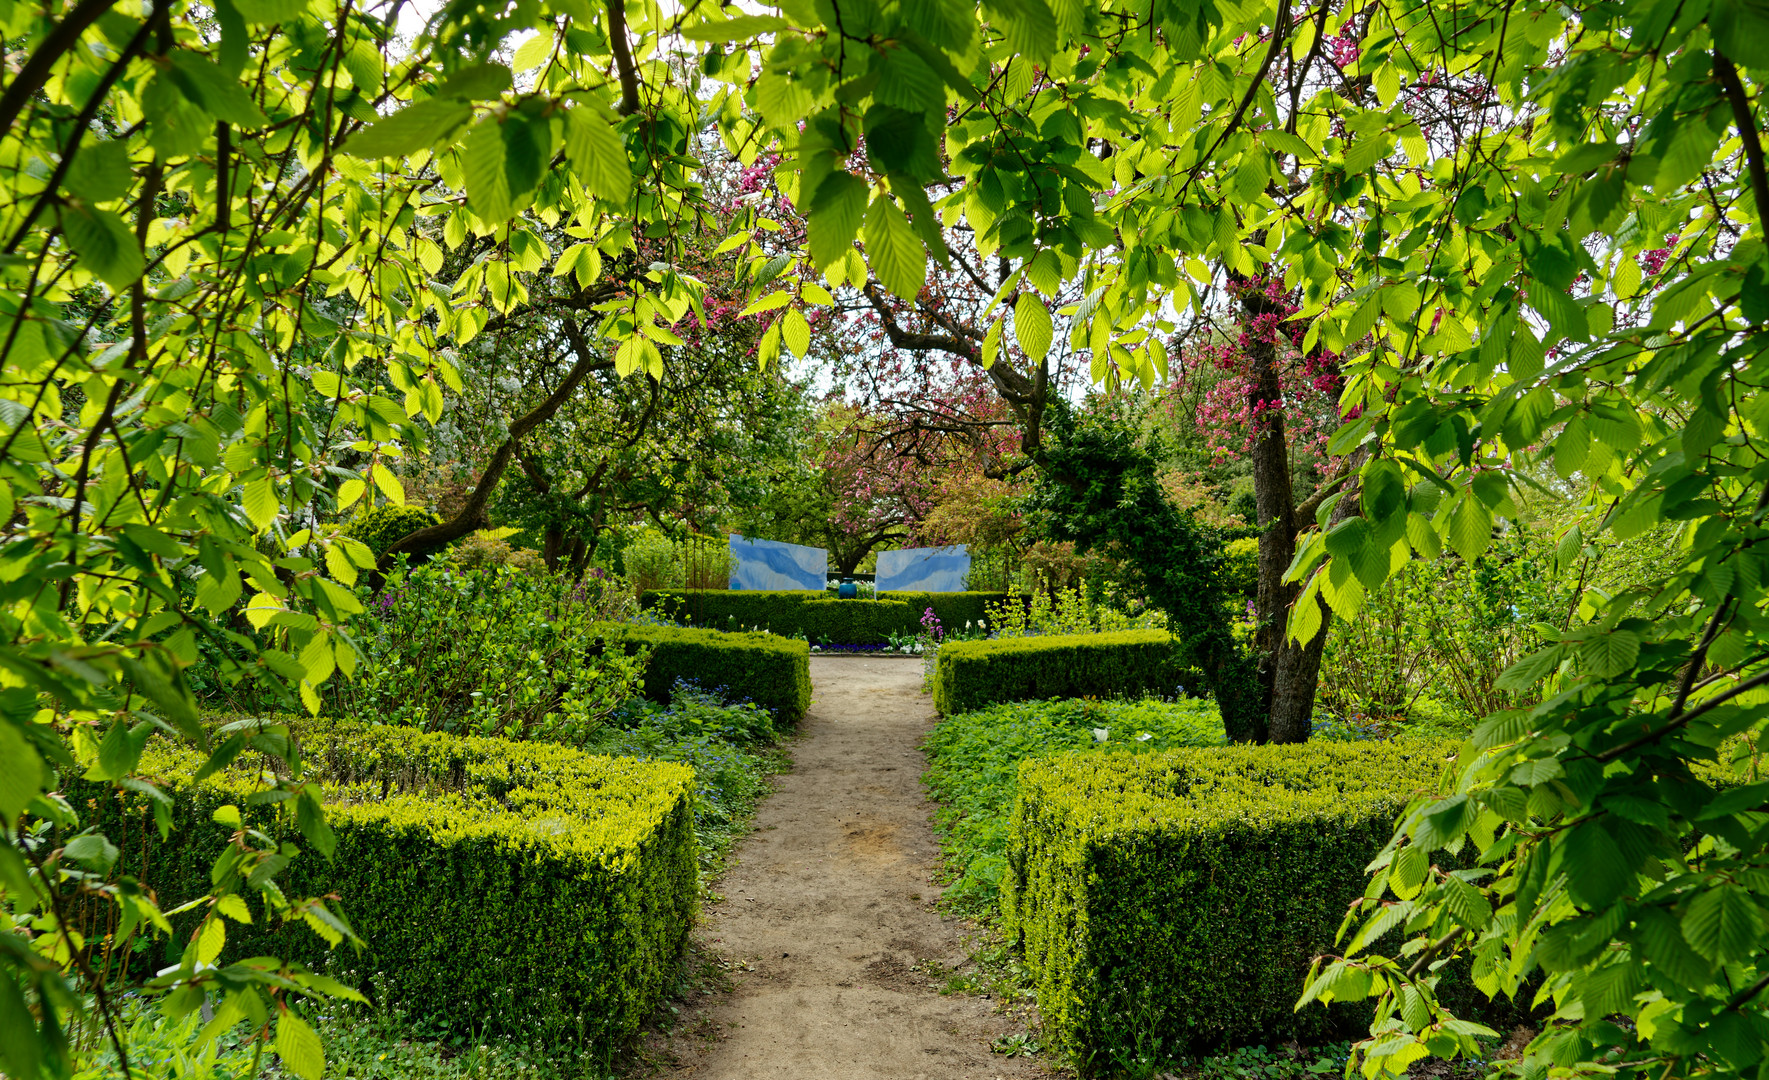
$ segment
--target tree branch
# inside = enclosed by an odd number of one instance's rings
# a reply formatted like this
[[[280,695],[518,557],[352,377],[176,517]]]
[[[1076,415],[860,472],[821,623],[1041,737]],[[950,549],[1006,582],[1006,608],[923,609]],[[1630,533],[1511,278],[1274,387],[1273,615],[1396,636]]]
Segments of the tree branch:
[[[457,539],[480,526],[491,495],[514,457],[521,440],[541,424],[550,419],[584,380],[593,372],[613,369],[613,361],[592,351],[581,330],[573,320],[563,321],[564,331],[579,359],[558,388],[534,408],[510,424],[508,436],[497,449],[463,508],[453,519],[414,531],[390,546],[379,561],[378,569],[384,571],[391,566],[393,556],[433,548]]]
[[[621,101],[616,111],[621,115],[626,116],[637,112],[640,106],[639,91],[639,81],[628,35],[625,7],[625,0],[608,0],[607,6],[608,20],[608,33],[622,91]]]
[[[1713,54],[1713,69],[1729,101],[1744,149],[1760,226],[1764,232],[1765,238],[1769,238],[1769,170],[1765,166],[1764,154],[1750,101],[1734,65],[1717,47]]]
[[[36,50],[0,94],[0,131],[11,132],[25,106],[47,81],[56,62],[76,45],[84,31],[115,6],[116,0],[84,0],[65,15],[44,38]]]

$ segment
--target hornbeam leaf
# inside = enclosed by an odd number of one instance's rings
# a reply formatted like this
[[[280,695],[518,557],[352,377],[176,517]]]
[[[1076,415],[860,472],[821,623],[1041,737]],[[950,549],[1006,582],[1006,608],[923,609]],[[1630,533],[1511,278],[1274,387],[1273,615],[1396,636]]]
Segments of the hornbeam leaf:
[[[376,123],[350,138],[345,147],[346,152],[361,158],[405,157],[429,148],[451,135],[472,118],[472,109],[467,103],[437,98],[416,103]]]
[[[825,177],[818,186],[810,203],[808,231],[808,245],[812,259],[820,269],[828,266],[852,249],[852,243],[866,215],[867,184],[847,170],[838,170]]]
[[[1472,493],[1464,491],[1451,506],[1448,524],[1448,538],[1452,547],[1464,560],[1471,561],[1485,551],[1491,540],[1492,522],[1491,512]]]
[[[291,21],[303,15],[309,7],[308,0],[235,0],[234,7],[246,22],[267,25]]]
[[[566,153],[579,180],[591,194],[608,201],[624,203],[630,194],[632,176],[625,144],[612,125],[594,109],[584,106],[572,108],[567,115]]]
[[[1607,908],[1624,894],[1633,880],[1633,873],[1614,840],[1599,821],[1588,821],[1573,828],[1559,846],[1569,890],[1575,899],[1590,908]]]
[[[62,213],[62,226],[69,244],[88,270],[116,291],[122,291],[139,279],[145,270],[145,261],[136,237],[116,213],[87,205],[69,204]]]
[[[760,34],[788,29],[792,26],[788,21],[777,16],[765,15],[741,15],[731,19],[704,22],[681,30],[682,37],[692,41],[709,42],[727,42],[745,40]]]
[[[1639,636],[1632,631],[1619,629],[1596,635],[1581,644],[1578,651],[1580,659],[1588,671],[1602,678],[1612,678],[1632,668],[1638,656],[1641,642]]]
[[[438,96],[471,101],[497,98],[512,87],[513,81],[510,68],[498,63],[489,62],[469,66],[457,71],[436,87]]]
[[[1734,885],[1723,884],[1712,887],[1695,898],[1681,918],[1682,935],[1698,954],[1716,963],[1728,963],[1746,960],[1753,955],[1762,929],[1761,914],[1748,892]]]
[[[262,532],[274,522],[279,506],[273,481],[266,477],[246,483],[243,488],[242,502],[248,516],[256,530]]]
[[[1014,332],[1016,340],[1029,359],[1035,362],[1041,361],[1047,356],[1053,340],[1054,330],[1051,315],[1041,299],[1033,292],[1029,290],[1021,293],[1014,309]]]
[[[501,125],[495,116],[489,116],[479,122],[467,136],[462,157],[469,206],[481,219],[491,224],[501,224],[515,213],[505,164],[506,146]]]
[[[921,241],[916,237],[903,213],[889,197],[881,193],[876,195],[867,213],[865,227],[865,239],[868,261],[880,281],[890,292],[903,299],[912,301],[919,294],[926,280],[927,256]]]
[[[276,1050],[284,1065],[301,1080],[322,1080],[324,1069],[324,1052],[319,1036],[309,1026],[291,1011],[286,1011],[277,1019]]]

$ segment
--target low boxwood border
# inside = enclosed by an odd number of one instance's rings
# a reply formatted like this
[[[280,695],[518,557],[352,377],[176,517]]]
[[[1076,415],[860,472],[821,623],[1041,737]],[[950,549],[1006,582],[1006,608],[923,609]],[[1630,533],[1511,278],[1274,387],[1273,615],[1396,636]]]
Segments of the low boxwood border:
[[[586,1044],[586,1052],[605,1060],[629,1039],[663,994],[697,912],[697,860],[691,810],[693,771],[686,765],[594,756],[568,747],[304,719],[293,724],[305,760],[324,786],[327,819],[338,840],[331,860],[309,851],[291,862],[284,887],[296,895],[334,895],[365,947],[358,970],[382,975],[385,987],[407,1007],[465,1033],[496,1030]],[[140,796],[110,796],[110,787],[79,779],[67,780],[68,797],[90,802],[90,823],[141,836],[125,849],[119,871],[142,879],[168,909],[208,893],[211,862],[233,832],[212,818],[222,804],[239,806],[249,824],[272,831],[275,807],[252,804],[257,763],[242,757],[233,768],[193,783],[201,757],[186,748],[155,742],[142,757],[140,772],[172,796],[173,829],[164,840],[142,823]],[[229,923],[224,959],[276,954],[315,964],[327,958],[324,942],[304,928],[274,925],[261,909],[251,924]]]
[[[1166,630],[1145,629],[1081,635],[1055,635],[952,642],[939,648],[933,681],[934,705],[944,715],[951,715],[1006,701],[1083,697],[1111,698],[1168,697],[1189,677],[1197,677],[1180,663],[1175,642]]]

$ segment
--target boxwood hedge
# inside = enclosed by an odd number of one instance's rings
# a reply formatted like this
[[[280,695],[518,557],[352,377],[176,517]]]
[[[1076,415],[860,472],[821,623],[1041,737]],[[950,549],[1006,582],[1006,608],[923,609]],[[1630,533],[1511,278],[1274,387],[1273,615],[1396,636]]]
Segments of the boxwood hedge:
[[[1390,838],[1396,815],[1416,792],[1434,787],[1455,743],[1415,741],[1183,749],[1145,755],[1071,754],[1025,761],[1020,770],[1003,887],[1004,927],[1023,950],[1047,1029],[1083,1062],[1109,1063],[1113,1048],[1155,1046],[1172,1053],[1224,1041],[1306,1039],[1368,1028],[1368,1006],[1313,1006],[1294,1013],[1312,959],[1332,946],[1348,904],[1365,891],[1367,864]],[[1474,997],[1465,977],[1450,974],[1444,990],[1493,1022],[1517,1018]]]
[[[706,629],[626,624],[609,628],[607,636],[623,641],[630,650],[644,644],[653,650],[644,677],[645,696],[666,704],[677,679],[687,679],[710,691],[723,687],[732,698],[745,698],[772,711],[781,723],[795,723],[802,718],[811,700],[808,643],[798,640],[757,632],[729,633]]]
[[[1174,639],[1164,630],[1147,629],[1080,635],[1056,635],[955,642],[942,646],[937,655],[933,684],[934,705],[944,715],[951,715],[1006,701],[1078,697],[1125,698],[1173,695],[1175,688],[1194,675],[1179,662]]]
[[[587,1039],[586,1051],[605,1059],[634,1032],[662,994],[697,910],[697,863],[691,813],[693,773],[686,765],[594,756],[558,745],[423,733],[411,728],[300,720],[296,730],[303,758],[325,789],[327,821],[337,836],[331,860],[310,852],[293,860],[286,886],[302,896],[335,893],[365,948],[363,971],[379,972],[398,1000],[465,1033],[520,1026],[523,1033]],[[226,803],[241,808],[248,824],[270,828],[274,807],[254,804],[255,760],[193,783],[202,756],[158,742],[143,755],[141,770],[173,797],[174,828],[163,842],[151,828],[118,868],[155,889],[166,909],[208,893],[211,861],[232,833],[212,817]],[[325,956],[324,942],[310,932],[272,925],[260,910],[253,924],[230,924],[225,957],[278,955],[316,963]],[[138,796],[112,797],[109,786],[71,778],[66,793],[91,805],[96,824],[121,827],[124,814],[139,818]]]
[[[783,636],[802,635],[811,641],[845,644],[880,644],[891,634],[920,633],[923,614],[931,607],[945,628],[955,629],[986,620],[986,605],[1004,601],[1008,594],[996,592],[963,592],[949,593],[903,592],[884,594],[875,599],[836,600],[823,590],[648,590],[640,596],[641,607],[700,626],[715,629],[764,629]]]

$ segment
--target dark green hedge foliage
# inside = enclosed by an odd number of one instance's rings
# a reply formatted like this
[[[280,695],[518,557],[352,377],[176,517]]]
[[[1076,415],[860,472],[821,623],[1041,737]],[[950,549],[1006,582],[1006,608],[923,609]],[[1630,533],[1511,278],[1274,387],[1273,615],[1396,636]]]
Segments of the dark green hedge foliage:
[[[795,723],[802,718],[811,700],[808,643],[765,633],[729,633],[704,629],[631,625],[623,625],[609,632],[633,646],[646,645],[653,649],[644,679],[646,697],[666,704],[677,680],[688,680],[711,692],[723,689],[730,699],[747,699],[771,711],[780,723]]]
[[[1008,594],[995,592],[930,593],[908,592],[884,594],[876,599],[836,600],[826,591],[803,590],[648,590],[640,596],[641,607],[705,628],[743,630],[760,629],[784,636],[802,635],[812,642],[846,644],[882,644],[889,634],[919,634],[924,613],[931,607],[947,629],[962,629],[967,622],[976,623],[986,619],[985,605],[1004,601]]]
[[[325,788],[327,820],[338,840],[330,862],[311,850],[293,860],[285,887],[295,895],[335,894],[366,948],[358,971],[381,973],[401,1004],[465,1034],[518,1026],[525,1035],[588,1040],[586,1051],[605,1060],[631,1035],[661,996],[697,912],[697,862],[692,820],[693,771],[686,765],[594,756],[559,745],[419,732],[409,728],[295,720],[303,757]],[[208,893],[210,864],[232,831],[212,820],[217,807],[233,803],[258,827],[271,827],[274,807],[249,805],[256,762],[242,756],[232,769],[194,784],[189,779],[203,759],[189,750],[158,744],[145,753],[141,769],[173,797],[175,826],[165,843],[140,818],[141,808],[109,796],[109,786],[71,780],[66,792],[80,802],[93,798],[93,824],[131,836],[120,872],[139,875],[168,908]],[[224,960],[271,954],[318,963],[325,955],[323,940],[303,927],[272,926],[261,909],[252,924],[229,923]],[[336,957],[353,963],[347,946]]]
[[[1171,696],[1190,674],[1180,663],[1172,636],[1163,630],[1132,630],[1084,635],[1056,635],[955,642],[942,646],[937,655],[933,693],[935,707],[946,716],[1006,701],[1080,697],[1127,698]]]
[[[1023,762],[1009,832],[1003,908],[1008,935],[1022,946],[1047,1031],[1084,1063],[1108,1065],[1114,1048],[1159,1045],[1169,1055],[1220,1042],[1313,1039],[1367,1029],[1370,1011],[1342,1005],[1294,1010],[1313,957],[1331,949],[1348,904],[1365,891],[1365,867],[1392,835],[1394,818],[1416,792],[1433,789],[1455,743],[1416,741],[1388,743],[1324,743],[1184,749],[1149,755],[1069,754]],[[1450,974],[1448,996],[1494,1021],[1516,1016],[1484,1002],[1461,975]]]

